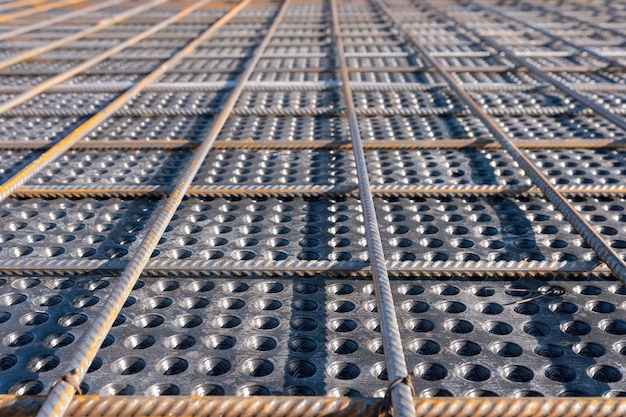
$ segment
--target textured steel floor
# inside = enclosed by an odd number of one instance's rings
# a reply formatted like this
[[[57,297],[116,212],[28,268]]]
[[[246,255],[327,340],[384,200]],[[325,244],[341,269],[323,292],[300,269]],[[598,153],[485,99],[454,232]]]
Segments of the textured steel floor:
[[[75,386],[90,395],[188,395],[384,397],[391,382],[397,415],[414,415],[402,402],[411,396],[626,396],[626,305],[626,147],[626,4],[619,2],[420,2],[412,0],[265,0],[227,1],[63,0],[55,2],[20,0],[0,4],[0,394],[47,395],[54,383],[69,392],[64,400],[51,396],[50,403],[69,401]],[[411,374],[413,394],[402,377]],[[98,320],[113,319],[111,330]]]

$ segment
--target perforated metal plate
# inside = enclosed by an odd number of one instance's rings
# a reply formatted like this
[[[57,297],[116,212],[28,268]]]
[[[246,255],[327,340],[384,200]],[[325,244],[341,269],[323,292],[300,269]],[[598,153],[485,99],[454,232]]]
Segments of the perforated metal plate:
[[[83,392],[105,394],[263,395],[267,394],[383,396],[386,378],[372,284],[367,281],[341,281],[322,279],[221,278],[143,278],[136,286],[94,362],[82,387]],[[471,282],[460,278],[442,281],[425,278],[392,283],[409,367],[415,372],[414,386],[423,395],[581,396],[622,395],[624,321],[621,317],[624,289],[618,282],[592,276],[583,281],[520,278],[504,281],[489,276]],[[114,277],[73,277],[3,278],[2,319],[4,332],[1,358],[3,377],[1,384],[3,391],[31,395],[43,392],[56,377],[92,315],[115,284]],[[535,297],[534,291],[548,287],[563,288],[566,294],[522,302]]]
[[[281,16],[281,2],[254,0],[232,17],[222,18],[237,3],[210,3],[81,71],[65,77],[67,71],[148,30],[192,4],[180,1],[167,2],[116,23],[107,19],[146,3],[132,0],[89,12],[93,1],[10,19],[0,15],[0,183],[9,184],[25,169],[35,168],[0,201],[0,394],[45,395],[64,374],[108,297],[120,289],[122,272],[139,254],[156,223],[167,225],[141,275],[80,385],[83,394],[156,396],[163,395],[384,397],[389,385],[386,323],[381,328],[381,313],[395,312],[400,339],[394,349],[403,353],[416,396],[624,396],[626,289],[586,239],[579,222],[568,220],[556,198],[562,196],[618,257],[626,256],[626,154],[624,148],[626,97],[624,11],[600,2],[571,3],[421,4],[410,1],[292,1]],[[366,197],[359,189],[359,177],[372,194],[385,261],[367,253],[376,243]],[[542,179],[523,170],[522,158],[503,145],[503,134],[537,169],[559,196],[544,196]],[[389,305],[374,293],[385,286],[371,268],[386,268],[391,277]],[[211,149],[181,190],[181,183],[208,137]],[[186,195],[171,219],[163,217],[169,196]],[[197,46],[193,40],[221,18],[227,22]],[[31,27],[74,11],[84,12],[79,18]],[[57,143],[79,134],[81,138],[52,158]],[[104,21],[110,23],[98,31],[66,40]],[[53,85],[34,95],[31,89],[51,79]],[[362,140],[365,161],[351,148]],[[193,50],[176,61],[170,59],[191,45]],[[166,67],[146,86],[139,83]],[[9,61],[23,52],[34,56]]]
[[[366,154],[371,175],[370,180],[374,189],[414,190],[433,190],[439,188],[462,189],[498,187],[505,189],[529,189],[534,185],[506,152],[499,150],[430,150],[368,150]],[[285,190],[338,186],[353,188],[357,186],[353,157],[348,150],[215,150],[208,158],[192,185],[193,190],[245,188],[281,187]],[[128,189],[147,190],[170,185],[174,182],[180,169],[192,154],[192,150],[153,150],[135,151],[111,150],[107,151],[72,151],[62,157],[28,183],[25,188],[51,190],[67,187],[91,189]],[[581,149],[547,149],[543,150],[528,150],[527,154],[532,158],[554,185],[565,190],[580,187],[590,187],[600,190],[615,189],[624,185],[625,153],[621,150]],[[42,153],[33,151],[3,151],[4,167],[1,178],[7,180],[19,170]]]

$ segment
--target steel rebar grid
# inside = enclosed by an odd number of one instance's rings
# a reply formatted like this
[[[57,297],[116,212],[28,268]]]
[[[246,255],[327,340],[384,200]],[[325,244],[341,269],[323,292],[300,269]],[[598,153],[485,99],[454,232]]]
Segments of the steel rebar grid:
[[[131,261],[122,272],[112,292],[104,303],[101,312],[81,338],[77,352],[71,359],[64,377],[54,384],[45,401],[37,413],[37,417],[62,417],[69,406],[88,369],[141,274],[190,186],[237,101],[245,83],[249,78],[284,16],[291,0],[284,0],[271,26],[265,35],[254,56],[247,64],[220,115],[213,121],[211,130],[180,173],[175,187],[156,216],[152,221],[147,234]],[[201,35],[176,56],[190,52],[213,33],[215,29],[234,17],[241,9],[249,4],[252,0],[244,0]]]
[[[587,97],[574,90],[533,64],[518,56],[509,48],[501,44],[489,36],[481,36],[478,32],[452,17],[447,13],[443,12],[448,18],[458,23],[461,28],[477,37],[487,44],[502,52],[511,60],[526,68],[536,76],[549,83],[594,111],[595,113],[600,115],[622,129],[626,131],[626,120],[618,116]],[[481,4],[481,9],[490,10]]]
[[[39,6],[34,7],[8,14],[0,15],[0,23],[7,23],[17,19],[29,16],[43,12],[62,7],[75,4],[83,2],[87,0],[61,0],[56,2],[50,3],[46,3]]]
[[[620,32],[619,30],[611,28],[606,28],[596,24],[590,21],[582,19],[578,17],[568,14],[562,12],[550,7],[541,6],[536,4],[530,3],[526,3],[534,7],[539,7],[540,9],[550,13],[559,15],[563,17],[568,18],[579,23],[595,28],[600,31],[609,32],[621,37],[626,36],[626,32]]]
[[[90,7],[54,17],[50,19],[43,20],[29,25],[20,27],[4,33],[0,33],[0,40],[5,40],[13,38],[35,30],[43,28],[75,18],[81,17],[93,12],[122,3],[127,0],[111,0],[106,2],[100,3]]]
[[[524,22],[501,11],[500,11],[493,7],[482,5],[477,6],[482,9],[498,15],[502,18],[507,19],[520,25],[526,27],[562,44],[578,50],[582,53],[592,56],[604,61],[608,62],[608,66],[611,67],[619,68],[623,71],[626,67],[613,59],[606,57],[587,48],[581,46],[567,39],[553,34],[549,31],[538,27],[527,22]]]
[[[388,264],[388,268],[391,273],[396,273],[402,276],[406,273],[410,276],[416,270],[423,271],[434,275],[438,274],[448,276],[452,274],[466,274],[471,273],[487,275],[499,271],[498,273],[508,274],[513,275],[528,272],[528,274],[557,273],[558,277],[562,278],[571,274],[576,277],[571,264],[561,269],[556,263],[550,266],[524,263],[520,262],[508,265],[501,265],[496,268],[489,268],[484,265],[474,264],[467,262],[460,262],[456,268],[452,268],[448,265],[422,265],[418,263],[392,266],[394,265]],[[150,262],[144,272],[144,273],[153,275],[169,273],[176,274],[193,271],[194,273],[205,274],[217,273],[216,264],[208,265],[208,263],[201,264],[190,262],[181,261],[175,262],[169,262],[163,259],[160,260],[156,259],[157,262]],[[330,143],[322,141],[313,141],[306,143],[274,143],[268,140],[262,140],[255,143],[236,142],[216,141],[213,149],[219,147],[223,148],[240,149],[249,147],[253,149],[256,147],[262,149],[289,149],[289,147],[296,149],[332,148]],[[33,263],[29,265],[24,264],[24,268],[16,262],[3,264],[2,269],[13,274],[19,272],[23,273],[27,276],[39,274],[47,268],[52,269],[55,274],[63,274],[62,263],[47,259],[43,259],[36,264],[41,268],[39,271],[32,269]],[[259,263],[257,268],[249,268],[250,263],[243,262],[238,265],[223,265],[224,269],[220,272],[228,273],[231,277],[240,274],[266,274],[271,271],[277,274],[285,273],[286,269],[279,268],[275,270],[273,268],[278,264],[269,262],[263,264]],[[126,140],[119,144],[121,149],[145,148],[154,145],[163,149],[172,148],[183,146],[194,149],[198,144],[187,140],[171,141],[162,140],[154,144],[137,142],[133,144],[131,140]],[[444,141],[440,143],[436,141],[420,145],[419,143],[394,143],[390,139],[381,143],[364,143],[363,148],[376,148],[377,146],[381,148],[391,149],[414,148],[416,149],[434,147],[435,143],[444,146],[454,147],[454,143]],[[76,264],[77,270],[66,272],[69,274],[75,274],[79,270],[90,270],[97,273],[105,271],[107,267],[113,266],[114,270],[121,269],[127,265],[122,261],[109,263],[102,261],[96,266],[97,262],[90,264],[87,260],[81,261]],[[298,276],[302,275],[305,268],[304,274],[313,274],[316,272],[323,272],[327,273],[328,265],[321,265],[315,262],[307,262],[298,273]],[[91,146],[98,148],[98,146],[104,146],[104,149],[111,149],[117,145],[112,141],[103,145],[96,143],[90,143],[86,141],[77,145],[77,147],[83,148]],[[477,146],[494,148],[494,144],[480,144],[479,141],[475,141],[464,139],[464,145],[456,144],[462,146]],[[349,272],[349,266],[350,262],[342,262],[339,266],[341,276],[347,277]],[[85,187],[76,190],[75,197],[80,197],[84,198],[89,191],[89,187]],[[570,142],[570,146],[578,143],[580,147],[590,147],[596,144],[584,143],[583,139],[578,139],[574,142]],[[338,141],[332,144],[337,148],[350,149],[347,145],[346,141]],[[187,194],[202,195],[202,190],[194,190],[190,188]],[[608,144],[617,142],[610,139],[605,139],[596,142]],[[518,406],[531,404],[532,402],[517,401]],[[366,274],[365,269],[357,270],[354,274]],[[391,192],[391,196],[399,196],[398,190]],[[592,269],[581,269],[576,272],[590,272]],[[264,402],[252,400],[251,403],[259,405]],[[28,142],[14,144],[17,145],[24,145],[27,149]],[[559,146],[556,140],[552,140],[553,146]],[[240,192],[246,192],[246,187],[242,186]],[[292,403],[287,398],[283,404]],[[358,22],[364,22],[368,19],[362,18]],[[354,267],[357,268],[366,268],[367,265]],[[164,187],[163,192],[169,192],[168,188]],[[229,190],[224,189],[217,192],[226,192]],[[357,91],[351,83],[352,90]],[[387,68],[381,68],[382,71],[387,71]],[[53,185],[49,190],[55,190]],[[607,271],[603,266],[600,269]],[[478,406],[476,402],[472,404]],[[372,192],[377,191],[373,188]],[[163,92],[169,92],[164,89]],[[216,190],[210,190],[211,193]],[[403,311],[398,310],[400,314]],[[491,402],[489,406],[494,405]],[[43,145],[40,141],[39,145]],[[38,190],[44,192],[46,190]],[[56,194],[49,194],[53,196]],[[172,269],[167,270],[168,267]]]
[[[107,120],[118,110],[128,103],[148,86],[154,83],[158,78],[180,62],[193,51],[203,42],[210,37],[242,8],[252,0],[245,0],[221,18],[184,48],[147,75],[100,111],[89,119],[52,147],[46,153],[23,169],[13,177],[0,186],[0,201],[5,199],[47,165],[51,163]],[[161,3],[166,0],[154,0]]]
[[[50,78],[43,82],[35,86],[31,86],[28,90],[0,104],[0,115],[26,102],[36,96],[47,91],[51,88],[60,84],[74,76],[103,61],[109,58],[123,50],[140,42],[155,33],[180,20],[209,3],[212,0],[200,0],[171,17],[148,29],[135,36],[120,43],[100,54],[78,65]],[[118,19],[113,18],[111,22],[117,23],[145,11],[145,7],[140,7],[131,10],[132,13],[126,12]],[[131,83],[121,90],[123,92],[133,87],[133,83]]]
[[[74,34],[48,44],[41,47],[32,49],[0,61],[0,70],[7,68],[21,62],[35,57],[49,51],[68,44],[77,40],[93,34],[101,30],[112,26],[153,8],[163,3],[168,0],[153,0],[145,4],[140,5],[125,11],[108,19],[102,21],[96,25]]]
[[[0,11],[8,10],[13,8],[17,8],[28,5],[34,4],[38,4],[44,2],[44,0],[20,0],[18,1],[12,1],[14,2],[0,4]]]
[[[333,32],[336,44],[344,100],[346,105],[350,129],[350,134],[357,172],[360,204],[363,210],[364,222],[371,269],[380,319],[388,377],[390,382],[389,393],[394,416],[411,417],[415,415],[412,405],[413,397],[413,389],[407,368],[394,305],[393,297],[385,261],[385,257],[380,235],[365,157],[356,114],[344,50],[337,0],[330,0],[332,16]]]
[[[508,136],[490,117],[436,59],[432,57],[426,47],[411,33],[405,30],[401,23],[393,14],[380,0],[376,0],[381,8],[407,36],[418,49],[432,64],[445,79],[456,93],[468,106],[475,115],[483,121],[485,125],[504,148],[524,170],[534,183],[580,233],[587,241],[598,255],[618,277],[621,281],[626,283],[626,264],[616,252],[606,242],[587,220],[579,214],[570,202],[565,198],[559,192],[533,163],[511,140]],[[555,83],[562,84],[551,77],[539,71],[535,71],[534,67],[518,57],[519,62],[526,66],[543,79]],[[444,12],[440,12],[446,17],[465,30],[482,39],[478,34]],[[620,119],[611,114],[607,115],[602,115],[611,121],[615,118]],[[622,121],[617,124],[626,130],[626,121]],[[568,94],[571,90],[576,98],[577,94],[567,87],[563,86]],[[511,59],[515,58],[514,54],[507,51],[507,55]],[[600,107],[598,113],[608,113]]]

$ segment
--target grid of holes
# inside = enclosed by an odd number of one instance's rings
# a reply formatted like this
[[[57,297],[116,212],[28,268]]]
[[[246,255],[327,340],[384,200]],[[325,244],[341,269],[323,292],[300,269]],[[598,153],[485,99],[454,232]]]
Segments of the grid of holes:
[[[529,57],[524,59],[534,65],[545,68],[549,70],[553,67],[561,67],[584,66],[597,66],[601,67],[607,64],[605,61],[589,56],[578,55],[578,56],[564,58],[560,57]]]
[[[86,74],[80,74],[71,78],[67,81],[61,85],[73,85],[85,83],[86,84],[99,84],[116,83],[133,82],[137,80],[142,77],[138,74],[133,75],[115,74],[90,75]]]
[[[142,278],[122,310],[118,325],[109,333],[107,345],[98,352],[101,367],[87,376],[85,382],[93,392],[103,395],[121,394],[152,395],[279,395],[382,396],[387,383],[372,284],[365,282],[334,281],[316,278],[291,280],[252,279],[240,280],[229,278],[205,279],[163,279]]]
[[[36,151],[24,152],[6,150],[4,151],[0,151],[0,182],[5,182],[17,173],[21,169],[42,154]]]
[[[22,75],[8,76],[0,76],[0,85],[9,87],[22,86],[33,86],[41,83],[50,77],[44,76],[34,76]]]
[[[102,301],[111,289],[111,279],[104,277],[44,277],[10,277],[0,278],[0,328],[3,336],[0,345],[0,393],[5,394],[30,395],[44,394],[49,389],[52,382],[62,376],[66,363],[75,352],[76,342],[90,324],[92,315],[97,313]],[[98,358],[90,368],[89,372],[103,365]],[[82,392],[89,392],[89,387],[85,384],[81,384]]]
[[[532,182],[505,151],[497,150],[425,150],[405,151],[366,151],[372,186],[381,185],[422,186],[451,184],[466,185],[532,186]],[[602,187],[606,186],[615,187],[623,183],[626,164],[626,154],[620,150],[598,149],[548,149],[526,151],[549,180],[555,185],[565,187]]]
[[[573,185],[589,186],[598,185],[614,186],[623,183],[626,172],[626,152],[619,150],[597,149],[585,149],[567,150],[551,149],[553,150],[531,151],[527,152],[542,171],[550,179],[553,184],[566,186]]]
[[[623,74],[598,71],[599,72],[587,73],[574,73],[560,72],[552,73],[551,75],[562,81],[579,84],[596,84],[613,83],[621,85],[626,84],[626,80]]]
[[[256,67],[255,67],[257,71],[274,71],[276,70],[283,71],[287,70],[300,71],[307,69],[324,69],[333,70],[337,68],[334,57],[325,58],[321,57],[313,57],[309,58],[303,57],[289,57],[285,58],[262,58]]]
[[[493,50],[489,47],[485,48],[475,44],[445,44],[438,43],[426,46],[431,54],[435,56],[452,56],[456,55],[483,56],[487,57],[493,54]]]
[[[591,93],[583,94],[590,99],[595,103],[601,105],[606,108],[613,109],[626,109],[626,94],[618,92],[595,92]]]
[[[349,68],[380,68],[380,69],[393,67],[424,67],[425,65],[424,61],[418,58],[412,57],[407,58],[403,57],[361,57],[363,58],[346,57],[347,64]]]
[[[183,140],[200,141],[205,137],[211,126],[212,118],[208,116],[196,117],[189,117],[178,116],[174,117],[114,117],[109,119],[87,136],[86,140],[139,140],[143,141],[156,140]]]
[[[329,198],[297,198],[293,197],[275,198],[264,197],[252,198],[208,198],[189,198],[183,201],[155,253],[157,259],[220,260],[249,261],[255,262],[260,260],[275,261],[299,260],[304,261],[366,261],[368,256],[365,246],[365,237],[357,199],[345,197]]]
[[[620,326],[624,326],[615,320],[612,324],[607,325],[606,329],[609,329],[609,333],[611,333],[611,329],[616,328],[615,332],[620,332],[622,331]],[[608,371],[603,371],[599,373],[602,375],[603,374],[609,375],[611,373]],[[454,306],[449,308],[451,311],[457,309]],[[595,307],[601,309],[599,310],[603,310],[606,308],[604,307]],[[560,371],[553,374],[552,375],[560,374]],[[521,375],[523,373],[518,372],[518,375]],[[304,366],[305,371],[306,370],[307,366]],[[594,374],[597,372],[593,371],[592,373]],[[382,373],[377,374],[381,376]],[[570,308],[572,307],[566,307],[567,308],[565,309]],[[299,392],[299,390],[298,390],[294,392]],[[251,392],[253,391],[249,391],[247,392]],[[300,369],[300,368],[301,367],[297,368]],[[599,311],[602,312],[604,311]],[[621,334],[623,333],[618,333]],[[307,391],[302,391],[305,392]]]
[[[81,49],[77,49],[73,48],[60,48],[37,56],[41,59],[52,60],[62,60],[66,59],[73,60],[86,60],[94,57],[102,53],[107,51],[107,48]]]
[[[409,368],[415,375],[414,386],[421,396],[623,396],[623,376],[626,369],[622,364],[626,350],[623,338],[626,333],[626,322],[622,321],[625,289],[618,283],[592,276],[590,281],[577,282],[548,277],[544,282],[525,277],[503,282],[488,276],[473,282],[460,279],[445,281],[418,280],[393,282],[394,292]],[[563,290],[564,295],[535,298],[540,294],[534,291],[551,288]]]
[[[0,141],[5,142],[19,142],[38,141],[55,142],[66,136],[86,120],[79,118],[44,118],[2,117],[0,120]]]
[[[48,93],[37,96],[21,105],[16,108],[18,110],[26,110],[34,112],[41,111],[44,115],[47,110],[71,110],[97,112],[116,97],[116,94],[104,93],[74,93],[70,94]]]
[[[382,32],[370,29],[369,33],[362,35],[351,33],[342,33],[344,42],[344,45],[350,46],[351,45],[362,45],[371,43],[376,42],[380,43],[389,44],[397,43],[397,37],[389,32]]]
[[[142,186],[149,185],[164,185],[171,184],[175,179],[184,165],[191,152],[183,151],[144,150],[140,151],[69,151],[56,160],[31,180],[28,184],[36,186],[48,186],[71,185],[77,186],[104,187],[111,185]]]
[[[400,92],[359,92],[357,91],[353,93],[355,106],[357,110],[364,109],[402,109],[415,108],[419,109],[428,108],[434,108],[461,109],[464,107],[457,97],[449,91],[443,90],[439,91],[427,93]]]
[[[410,82],[427,84],[442,83],[443,81],[437,73],[432,73],[412,71],[402,72],[362,71],[348,73],[351,82],[365,82],[388,83],[406,83]],[[355,87],[353,84],[353,91]]]
[[[595,197],[573,196],[568,199],[585,219],[589,221],[608,243],[613,248],[624,258],[626,255],[626,240],[620,239],[626,232],[626,215],[624,212],[626,209],[626,199],[622,197]]]
[[[499,150],[433,150],[411,151],[366,151],[372,185],[441,185],[445,184],[468,185],[530,186],[533,184],[506,152]],[[527,150],[528,154],[551,182],[557,186],[570,187],[617,186],[623,183],[626,172],[626,153],[620,150],[596,149],[548,149],[544,150]]]
[[[135,74],[146,74],[158,68],[162,61],[155,59],[131,59],[125,60],[113,61],[109,60],[98,63],[84,72],[87,74]]]
[[[381,197],[375,199],[382,237],[388,260],[395,261],[542,261],[597,262],[595,255],[578,234],[549,203],[539,197],[521,197],[513,198],[468,196],[431,198],[425,197],[402,198],[396,197]],[[601,233],[606,235],[615,229],[607,226]]]
[[[329,185],[355,185],[352,175],[352,159],[349,153],[338,151],[232,151],[225,150],[212,152],[196,177],[195,185],[282,185],[286,186]],[[186,151],[150,151],[71,151],[64,155],[31,181],[30,185],[36,186],[79,185],[104,187],[117,184],[126,186],[159,185],[171,184],[191,153]],[[4,164],[15,168],[6,169],[6,178],[19,167],[36,157],[38,153],[25,153],[7,151],[2,157],[8,161]]]
[[[81,60],[65,60],[61,61],[47,61],[43,62],[33,61],[25,61],[18,63],[0,71],[0,75],[14,75],[18,74],[22,75],[52,74],[56,74],[65,70],[69,67],[72,67],[80,64]]]
[[[93,73],[140,72],[148,72],[155,68],[161,61],[155,59],[163,60],[169,58],[174,51],[182,46],[182,41],[177,39],[182,37],[193,38],[200,32],[204,30],[210,25],[211,21],[199,23],[193,16],[186,19],[195,21],[192,23],[172,25],[155,35],[153,40],[148,40],[144,42],[154,42],[157,38],[161,39],[165,37],[165,43],[160,43],[159,48],[170,47],[171,49],[161,49],[161,53],[153,48],[143,46],[127,49],[110,60],[96,65],[89,71]],[[125,25],[116,27],[117,32],[121,30],[128,37],[132,31],[146,28],[142,26]],[[227,24],[220,32],[231,32],[243,26],[235,20]],[[263,27],[268,16],[262,16],[259,22],[244,24],[244,31],[247,27],[254,28]],[[189,97],[181,100],[179,96],[175,101],[180,105],[190,100],[202,105],[204,100],[196,97]],[[102,37],[115,36],[115,32],[109,31],[104,31],[97,34]],[[184,63],[179,66],[184,69],[189,67]],[[203,69],[207,67],[206,60],[203,65]],[[257,19],[261,16],[256,15]]]
[[[533,22],[533,26],[541,28],[561,37],[566,37],[575,43],[580,44],[581,40],[593,39],[602,41],[607,39],[602,32],[590,25],[580,25],[576,22],[569,19],[558,14],[546,14],[539,10],[528,9],[523,11],[513,10],[507,7],[503,9],[507,13],[515,12],[518,19],[530,22]]]
[[[619,139],[624,138],[626,134],[615,125],[598,115],[561,115],[553,117],[543,116],[503,117],[494,117],[494,119],[504,130],[510,137],[518,139],[531,139],[554,138],[559,139],[570,138],[593,139]]]
[[[270,141],[327,140],[346,141],[350,139],[348,121],[344,118],[334,117],[240,117],[231,116],[226,123],[217,140],[239,140]]]
[[[512,68],[516,65],[507,58],[500,56],[495,56],[491,57],[485,58],[461,57],[437,57],[438,61],[445,67],[475,67],[486,68],[492,66],[503,66]]]
[[[534,75],[522,72],[516,73],[509,72],[505,73],[490,73],[458,72],[451,75],[462,83],[474,84],[485,83],[503,83],[521,85],[536,85],[544,82],[537,79]]]
[[[135,59],[133,60],[107,60],[100,63],[96,64],[85,71],[86,74],[97,75],[106,74],[104,75],[117,74],[146,74],[152,71],[158,67],[162,61],[153,59]]]
[[[257,71],[252,74],[250,78],[251,81],[260,81],[269,82],[273,81],[290,82],[299,82],[320,81],[337,80],[337,75],[335,71],[329,70],[322,72],[280,72],[269,70],[267,71]]]
[[[610,27],[619,23],[619,21],[624,19],[624,15],[617,10],[613,11],[610,4],[596,3],[590,3],[578,1],[562,5],[562,11],[564,15],[578,16],[580,18],[586,17],[586,21],[603,26]],[[614,16],[616,23],[604,21],[607,15]]]
[[[140,94],[125,105],[119,112],[124,114],[124,111],[144,111],[148,114],[155,113],[161,111],[192,110],[208,112],[218,112],[227,100],[229,95],[229,91],[221,91],[219,92],[177,93],[172,92],[168,93],[161,93],[145,92]]]
[[[50,42],[43,40],[30,39],[32,40],[21,40],[4,42],[3,45],[6,45],[6,50],[11,52],[11,56],[17,54],[26,50],[41,47],[46,45]],[[98,49],[109,48],[115,45],[117,42],[110,40],[80,40],[70,44],[72,49],[78,50],[87,49]]]
[[[320,44],[310,43],[303,43],[299,45],[293,44],[281,45],[281,44],[268,46],[264,52],[264,55],[270,56],[277,55],[289,55],[312,54],[317,54],[321,56],[329,56],[333,53],[332,44],[329,42],[321,42]]]
[[[258,92],[244,91],[240,96],[237,102],[237,108],[242,109],[255,109],[262,110],[267,108],[302,109],[331,108],[338,108],[340,104],[340,94],[336,91],[308,92],[299,92],[295,91],[289,92]]]
[[[87,198],[75,200],[62,198],[49,200],[43,199],[11,199],[6,200],[0,204],[0,241],[2,245],[0,252],[0,259],[17,259],[34,261],[43,259],[66,260],[85,260],[125,258],[143,238],[145,225],[159,202],[144,199],[124,200],[114,198],[102,200]]]
[[[276,186],[280,185],[286,187],[292,186],[351,185],[356,186],[356,174],[352,154],[344,151],[248,151],[244,150],[232,151],[224,150],[212,152],[197,175],[194,185],[198,186],[207,185]]]
[[[527,31],[525,36],[521,36],[517,33],[510,32],[510,36],[503,35],[501,30],[507,30],[513,26],[509,20],[504,23],[494,23],[492,14],[487,15],[481,11],[473,10],[470,8],[465,7],[457,13],[457,18],[467,19],[468,13],[475,19],[474,25],[479,27],[481,32],[484,36],[488,36],[486,27],[489,25],[494,29],[499,31],[499,41],[505,44],[510,44],[514,47],[519,44],[520,39],[526,38],[530,40],[533,38],[541,38],[547,42],[551,39],[540,34]],[[534,65],[547,67],[556,66],[569,66],[592,65],[602,66],[604,62],[593,57],[580,55],[572,57],[538,57],[534,58],[532,57],[525,58]],[[532,48],[532,50],[543,50],[541,46],[538,48]],[[515,25],[520,27],[521,31],[526,28],[521,25]],[[496,20],[503,21],[504,19],[496,16]],[[558,47],[551,48],[551,50],[558,50]]]
[[[232,73],[234,72],[226,73],[214,73],[208,72],[204,73],[200,72],[195,73],[191,72],[186,73],[169,73],[162,76],[159,80],[159,82],[167,83],[172,82],[204,82],[227,81],[232,81],[236,80],[238,73]]]
[[[486,109],[518,109],[533,108],[540,109],[548,106],[573,107],[577,102],[566,95],[555,89],[543,89],[537,92],[524,92],[514,93],[494,92],[470,93],[476,102]]]
[[[495,150],[424,150],[412,151],[405,150],[401,151],[370,151],[366,152],[372,187],[389,185],[400,186],[432,186],[455,185],[459,186],[470,185],[531,186],[531,182],[517,166],[510,156],[506,152]]]
[[[410,140],[487,138],[491,136],[479,119],[468,117],[403,117],[359,117],[359,128],[363,140]]]

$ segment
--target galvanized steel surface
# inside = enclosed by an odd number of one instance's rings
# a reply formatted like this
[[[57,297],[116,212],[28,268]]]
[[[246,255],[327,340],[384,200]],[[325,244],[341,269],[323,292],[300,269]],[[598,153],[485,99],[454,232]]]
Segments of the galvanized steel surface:
[[[624,293],[625,209],[625,13],[622,5],[599,2],[513,2],[423,3],[406,0],[315,0],[220,2],[151,1],[19,0],[0,3],[0,184],[0,330],[0,390],[0,415],[69,415],[374,415],[394,408],[393,415],[620,415],[625,404],[619,400],[471,398],[490,396],[624,396]],[[413,392],[400,381],[410,373]],[[15,397],[50,394],[47,400]],[[390,403],[382,401],[392,383]]]

